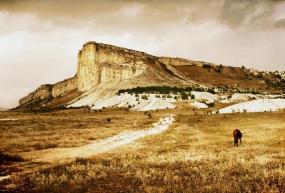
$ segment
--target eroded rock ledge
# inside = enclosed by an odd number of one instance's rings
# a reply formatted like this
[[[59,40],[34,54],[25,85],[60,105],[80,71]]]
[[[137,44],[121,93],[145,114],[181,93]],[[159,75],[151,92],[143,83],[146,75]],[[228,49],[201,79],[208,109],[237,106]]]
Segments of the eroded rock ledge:
[[[42,85],[33,92],[30,93],[26,96],[21,99],[20,100],[19,102],[20,106],[33,102],[35,102],[45,100],[50,100],[54,98],[60,97],[69,93],[73,91],[78,89],[78,81],[76,76],[59,82],[53,85],[52,84],[48,84]]]

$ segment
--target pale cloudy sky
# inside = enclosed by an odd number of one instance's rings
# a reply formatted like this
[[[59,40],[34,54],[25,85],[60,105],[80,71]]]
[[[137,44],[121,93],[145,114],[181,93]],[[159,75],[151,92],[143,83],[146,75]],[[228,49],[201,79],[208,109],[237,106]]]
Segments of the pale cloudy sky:
[[[262,70],[285,70],[285,0],[279,0],[151,0],[96,0],[6,0],[0,0],[0,107],[12,107],[17,105],[18,99],[32,91],[41,84],[54,83],[74,75],[76,70],[76,59],[77,53],[84,43],[91,40],[125,47],[147,52],[154,55],[179,57],[212,62],[225,65],[253,67]]]

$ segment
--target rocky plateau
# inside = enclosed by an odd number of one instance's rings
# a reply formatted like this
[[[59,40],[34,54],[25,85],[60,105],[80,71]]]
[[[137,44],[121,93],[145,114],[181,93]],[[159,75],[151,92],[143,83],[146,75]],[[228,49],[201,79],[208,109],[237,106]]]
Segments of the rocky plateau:
[[[224,91],[233,92],[236,90],[257,90],[262,92],[275,93],[284,92],[285,84],[284,73],[274,72],[262,72],[251,69],[227,66],[198,61],[194,61],[182,58],[158,57],[142,52],[111,45],[94,42],[87,42],[78,53],[77,68],[76,74],[72,77],[54,84],[46,84],[41,86],[20,100],[17,109],[27,109],[50,108],[63,107],[87,97],[93,100],[97,100],[114,95],[121,89],[125,89],[140,86],[168,86],[183,87],[194,86],[216,88]]]

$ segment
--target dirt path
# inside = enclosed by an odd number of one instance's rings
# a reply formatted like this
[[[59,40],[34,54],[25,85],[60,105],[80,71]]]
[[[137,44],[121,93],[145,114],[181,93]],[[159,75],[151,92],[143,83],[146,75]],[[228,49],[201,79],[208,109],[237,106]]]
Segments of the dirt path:
[[[123,132],[119,134],[112,137],[107,138],[103,140],[97,141],[93,143],[79,147],[69,148],[61,148],[49,149],[36,152],[33,152],[31,161],[36,162],[48,162],[65,161],[70,159],[79,158],[84,158],[108,151],[117,147],[124,145],[129,144],[137,140],[146,136],[158,134],[168,129],[174,120],[174,116],[172,115],[159,120],[158,122],[154,124],[153,128],[147,130],[139,131],[135,131]],[[31,155],[27,155],[27,156],[31,158]]]

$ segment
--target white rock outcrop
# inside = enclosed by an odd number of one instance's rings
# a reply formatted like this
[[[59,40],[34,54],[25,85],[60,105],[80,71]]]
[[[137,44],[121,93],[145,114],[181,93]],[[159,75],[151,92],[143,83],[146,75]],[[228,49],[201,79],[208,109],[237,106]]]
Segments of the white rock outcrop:
[[[277,111],[283,109],[285,109],[285,99],[258,99],[256,100],[249,101],[241,103],[240,103],[223,108],[219,110],[219,113],[223,113],[221,114],[228,113],[234,113],[241,112],[239,113],[245,112],[243,113],[250,112],[264,112]]]

